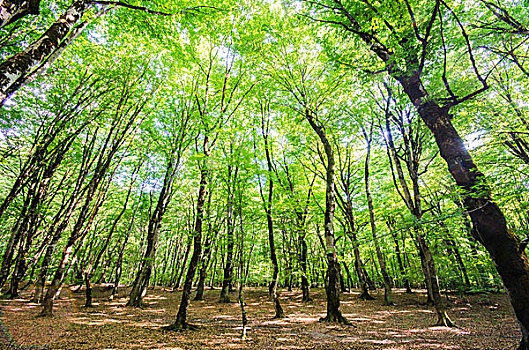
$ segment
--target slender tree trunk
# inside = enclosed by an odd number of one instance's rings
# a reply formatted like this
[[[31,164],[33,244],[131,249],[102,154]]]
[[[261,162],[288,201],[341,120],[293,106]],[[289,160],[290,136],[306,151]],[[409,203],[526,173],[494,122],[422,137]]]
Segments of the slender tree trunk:
[[[309,123],[320,139],[324,147],[327,159],[326,172],[326,200],[324,226],[325,243],[327,262],[327,282],[326,286],[327,304],[327,315],[320,321],[335,322],[349,324],[346,318],[342,316],[340,308],[340,292],[339,277],[340,271],[335,244],[334,229],[333,223],[335,206],[335,166],[334,153],[323,127],[309,109],[307,108],[305,112],[305,116]]]
[[[269,285],[269,294],[274,304],[275,312],[274,318],[284,318],[284,312],[280,303],[279,296],[277,290],[278,284],[279,268],[276,253],[274,238],[272,215],[271,210],[272,201],[273,193],[273,179],[269,178],[269,184],[268,201],[269,202],[265,203],[266,208],[266,212],[268,232],[268,238],[270,249],[270,257],[272,264],[273,271],[272,272],[272,279]]]
[[[367,144],[367,152],[365,162],[364,176],[366,197],[368,206],[370,223],[373,240],[383,280],[385,293],[384,300],[384,305],[393,305],[392,296],[392,284],[386,268],[386,262],[381,250],[377,235],[377,229],[375,219],[373,203],[370,190],[369,181],[369,165],[371,149],[372,131],[369,136],[365,132],[365,137]]]
[[[412,130],[400,128],[404,139],[404,146],[405,152],[404,156],[410,179],[411,179],[413,192],[410,190],[405,178],[400,159],[394,144],[390,121],[391,112],[387,109],[385,117],[385,134],[388,147],[388,153],[392,167],[392,173],[394,177],[394,185],[398,190],[398,182],[400,185],[400,189],[399,193],[410,212],[415,218],[418,225],[412,228],[413,235],[421,260],[421,266],[424,274],[426,286],[428,291],[428,301],[433,302],[438,319],[436,324],[442,326],[455,326],[448,316],[444,299],[440,295],[438,278],[432,254],[422,232],[421,222],[423,214],[419,186],[419,176],[418,169],[420,158],[419,144],[410,144],[410,139],[415,136],[411,135]],[[391,90],[387,90],[391,95]]]
[[[408,294],[412,293],[411,287],[409,281],[403,262],[401,254],[400,246],[398,240],[397,234],[394,232],[394,228],[390,220],[386,219],[386,224],[394,241],[395,247],[395,251],[396,253],[399,270],[401,274],[403,281],[403,283],[406,289],[406,293]]]
[[[224,269],[224,277],[219,302],[222,303],[229,303],[230,301],[229,293],[233,277],[233,259],[234,237],[234,229],[233,206],[233,195],[231,187],[232,185],[232,167],[228,165],[228,188],[227,217],[227,246],[226,261]],[[237,170],[235,171],[234,181],[237,177]]]
[[[178,312],[174,323],[163,328],[167,330],[172,330],[195,329],[197,326],[190,325],[187,321],[187,312],[191,295],[192,285],[200,256],[202,248],[202,230],[204,206],[206,197],[208,175],[207,164],[203,164],[201,171],[200,185],[198,193],[197,203],[196,218],[193,241],[193,254],[190,261],[184,284],[184,288],[182,293],[182,297]],[[209,153],[205,152],[207,157]]]
[[[261,187],[261,183],[259,183],[261,196],[266,214],[268,233],[268,239],[270,250],[270,259],[272,263],[272,278],[269,287],[269,295],[274,304],[275,314],[274,318],[278,319],[285,317],[283,308],[282,308],[277,290],[278,286],[279,271],[279,267],[276,252],[274,237],[274,228],[272,214],[272,208],[274,187],[273,174],[273,167],[268,138],[269,137],[268,130],[265,126],[264,116],[263,115],[262,124],[262,128],[265,152],[268,170],[268,197],[266,201]]]
[[[352,243],[356,245],[353,249],[354,257],[355,257],[354,262],[355,269],[358,277],[361,291],[359,298],[363,300],[374,300],[375,298],[369,294],[369,286],[368,279],[366,275],[366,272],[363,266],[359,250],[356,244],[357,240],[355,238]],[[355,236],[356,238],[356,233]]]
[[[460,251],[449,230],[446,224],[442,220],[439,224],[442,229],[444,230],[447,237],[445,240],[445,243],[450,256],[453,256],[455,259],[456,265],[462,275],[463,279],[463,284],[464,282],[466,288],[470,288],[470,282],[467,270],[462,258]]]
[[[174,290],[176,290],[180,288],[182,281],[182,279],[186,270],[188,258],[193,246],[192,245],[192,240],[189,240],[187,246],[184,256],[182,260],[182,264],[180,267],[178,277],[176,282],[174,286]]]
[[[308,249],[306,241],[306,231],[304,227],[300,228],[299,236],[300,246],[301,244],[300,261],[299,260],[302,277],[301,275],[302,302],[308,302],[312,300],[310,297],[310,285],[308,277],[307,263],[307,259]]]

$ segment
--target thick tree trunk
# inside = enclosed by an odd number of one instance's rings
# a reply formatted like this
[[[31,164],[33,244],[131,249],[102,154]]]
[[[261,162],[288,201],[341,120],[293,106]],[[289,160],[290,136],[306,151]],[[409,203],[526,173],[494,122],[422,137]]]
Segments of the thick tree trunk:
[[[0,28],[12,23],[26,16],[31,15],[39,15],[40,0],[3,0],[0,4]]]
[[[3,104],[5,100],[9,97],[9,93],[13,93],[11,87],[18,84],[19,80],[24,80],[34,66],[38,65],[58,48],[61,42],[69,33],[83,15],[90,4],[84,0],[75,0],[67,9],[55,23],[35,42],[30,45],[23,51],[9,58],[0,65],[0,104]]]

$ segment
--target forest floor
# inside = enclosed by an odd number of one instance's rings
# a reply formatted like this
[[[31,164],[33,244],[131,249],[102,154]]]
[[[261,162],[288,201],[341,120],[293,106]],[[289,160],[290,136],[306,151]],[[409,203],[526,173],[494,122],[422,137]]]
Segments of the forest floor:
[[[162,331],[161,327],[173,322],[180,300],[180,293],[158,288],[149,291],[145,299],[148,306],[142,309],[124,307],[128,290],[122,288],[117,298],[112,301],[108,300],[109,292],[102,288],[96,288],[94,308],[84,308],[84,294],[65,289],[56,304],[54,318],[36,318],[41,306],[28,302],[30,292],[22,293],[21,299],[0,301],[0,348],[13,349],[242,349],[506,349],[516,348],[519,336],[519,330],[506,294],[450,295],[449,315],[459,328],[434,327],[435,317],[431,307],[424,305],[425,297],[424,291],[407,294],[397,289],[394,296],[395,306],[382,306],[382,291],[373,294],[377,300],[365,301],[358,299],[358,291],[342,294],[341,311],[354,326],[348,326],[317,322],[325,313],[325,292],[321,289],[311,289],[313,301],[302,304],[300,291],[281,291],[281,301],[287,317],[283,319],[272,319],[274,311],[265,289],[245,289],[246,309],[249,321],[247,339],[241,340],[241,311],[238,303],[218,304],[219,290],[206,290],[204,301],[191,301],[187,320],[200,327],[198,331],[170,332]]]

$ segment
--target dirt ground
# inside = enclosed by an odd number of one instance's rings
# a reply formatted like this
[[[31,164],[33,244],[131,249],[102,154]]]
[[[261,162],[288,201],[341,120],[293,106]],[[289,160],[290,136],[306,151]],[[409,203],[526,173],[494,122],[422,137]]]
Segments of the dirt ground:
[[[407,296],[402,290],[395,291],[395,306],[382,306],[382,295],[374,294],[377,300],[363,301],[358,299],[358,291],[342,294],[342,312],[352,322],[353,327],[317,322],[325,313],[325,292],[321,289],[311,289],[313,302],[301,303],[301,291],[281,291],[282,304],[287,317],[274,321],[273,305],[268,299],[266,290],[249,288],[245,292],[246,309],[249,320],[249,327],[246,340],[241,340],[241,315],[238,303],[218,304],[219,290],[206,290],[204,301],[192,301],[188,316],[190,322],[201,327],[198,331],[164,332],[160,328],[173,322],[180,300],[180,293],[158,288],[150,291],[145,299],[149,307],[142,309],[124,307],[128,290],[122,289],[116,299],[108,301],[108,293],[101,289],[95,293],[95,308],[84,308],[84,294],[63,290],[61,299],[57,301],[54,318],[36,318],[40,305],[27,302],[30,293],[23,293],[21,299],[0,301],[0,348],[5,349],[252,349],[509,349],[516,348],[519,337],[519,331],[506,294],[494,294],[462,296],[449,296],[449,315],[459,328],[431,327],[435,320],[433,310],[425,304],[424,290]]]

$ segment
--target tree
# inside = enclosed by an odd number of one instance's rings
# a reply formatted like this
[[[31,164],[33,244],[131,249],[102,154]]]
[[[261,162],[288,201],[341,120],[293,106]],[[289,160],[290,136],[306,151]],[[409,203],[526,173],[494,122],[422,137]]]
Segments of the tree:
[[[450,8],[447,2],[437,0],[431,6],[418,2],[415,9],[409,1],[397,5],[393,2],[376,5],[368,1],[350,6],[339,0],[335,0],[322,7],[332,10],[316,20],[337,26],[354,38],[362,41],[371,52],[383,62],[383,69],[400,84],[421,118],[433,134],[441,155],[448,165],[450,173],[463,193],[465,208],[469,212],[476,230],[475,238],[483,244],[489,252],[504,283],[510,294],[511,301],[522,330],[521,349],[529,348],[529,261],[524,249],[520,249],[520,239],[508,230],[506,218],[500,208],[492,199],[490,189],[474,161],[465,146],[461,137],[452,124],[450,109],[478,95],[488,88],[488,83],[479,72],[473,50],[465,29],[456,13]],[[428,73],[425,69],[426,60],[434,50],[433,26],[439,29],[440,36],[444,34],[441,8],[453,17],[455,26],[464,42],[463,46],[475,78],[479,87],[459,98],[452,90],[446,78],[446,70],[443,71],[445,90],[448,95],[448,102],[443,103],[436,93],[429,92],[423,81]],[[381,26],[375,30],[371,29],[372,20],[380,20]],[[428,69],[442,68],[447,66],[441,64]],[[443,53],[446,60],[446,45]],[[396,20],[406,18],[397,24]],[[323,8],[317,5],[318,10]]]
[[[149,98],[140,99],[137,95],[140,84],[143,80],[144,73],[138,77],[126,77],[121,83],[119,101],[110,115],[110,124],[101,144],[96,146],[96,140],[101,136],[97,128],[92,132],[87,134],[87,146],[83,155],[83,163],[88,166],[80,173],[78,184],[84,185],[84,200],[80,207],[76,221],[69,235],[68,241],[63,250],[58,267],[55,272],[52,282],[43,298],[43,308],[39,316],[52,316],[53,303],[63,283],[68,264],[74,250],[74,246],[85,238],[100,206],[103,202],[108,191],[108,184],[112,178],[111,166],[115,164],[113,159],[135,129],[134,127],[144,108]],[[57,234],[64,232],[70,220],[73,208],[70,211],[57,228]],[[93,173],[87,184],[83,184],[84,180],[88,177],[88,172]],[[75,199],[79,201],[80,197]]]
[[[80,36],[90,23],[102,15],[113,9],[122,7],[161,16],[172,16],[177,14],[196,13],[200,11],[201,6],[172,13],[158,11],[117,1],[72,0],[72,2],[61,16],[43,33],[39,39],[29,45],[22,51],[10,57],[0,64],[0,105],[4,105],[9,98],[18,90],[44,73],[53,64],[66,48]],[[23,1],[15,1],[11,2],[2,2],[0,9],[7,20],[11,22],[14,18],[7,15],[11,8],[24,9]],[[96,13],[89,19],[83,19],[92,7]],[[36,1],[30,0],[28,7],[34,11]]]
[[[367,151],[365,160],[364,173],[365,190],[369,213],[369,219],[373,241],[383,280],[385,293],[384,296],[384,305],[393,305],[391,293],[392,293],[392,283],[387,270],[386,261],[382,253],[377,235],[377,231],[374,208],[369,183],[369,165],[371,154],[371,146],[373,139],[373,130],[374,126],[372,124],[369,133],[364,129],[363,131],[365,140],[367,145]]]
[[[175,180],[185,153],[192,142],[193,132],[194,127],[190,121],[191,117],[194,112],[195,104],[193,98],[194,90],[189,91],[191,92],[183,91],[180,99],[174,100],[171,104],[173,109],[168,111],[167,120],[163,120],[161,115],[155,123],[157,124],[165,124],[168,130],[169,140],[154,140],[160,143],[161,150],[166,145],[170,146],[165,155],[165,173],[162,186],[159,194],[155,209],[150,216],[149,220],[147,236],[147,247],[139,270],[131,291],[129,300],[127,306],[141,307],[143,303],[143,297],[147,290],[153,268],[162,220],[174,194]]]
[[[266,159],[268,180],[268,198],[265,198],[264,192],[262,188],[260,176],[259,179],[259,187],[261,198],[266,215],[268,234],[268,239],[270,250],[270,259],[272,263],[272,279],[269,285],[269,295],[274,303],[275,310],[275,314],[274,318],[284,318],[284,312],[277,293],[278,283],[279,268],[274,239],[273,207],[274,185],[273,172],[274,170],[271,153],[270,128],[270,106],[268,101],[260,101],[261,128],[261,132],[263,139],[263,145]]]
[[[0,5],[0,28],[4,27],[26,16],[31,15],[37,15],[40,13],[39,9],[41,0],[9,0],[3,1]]]

